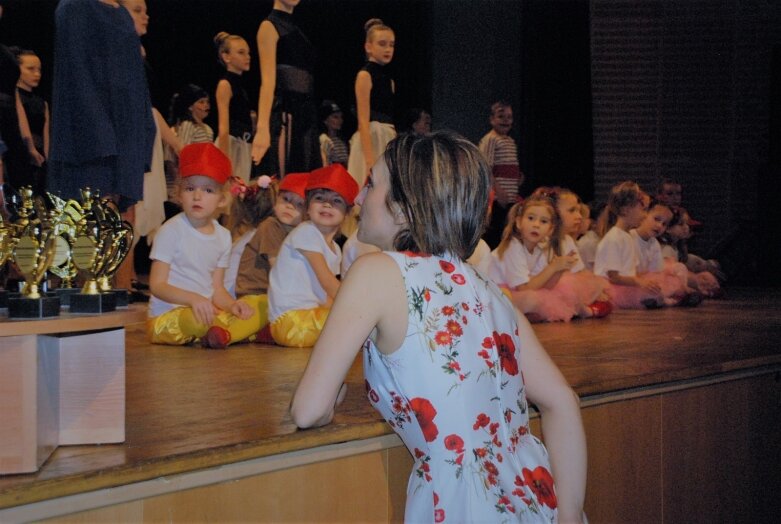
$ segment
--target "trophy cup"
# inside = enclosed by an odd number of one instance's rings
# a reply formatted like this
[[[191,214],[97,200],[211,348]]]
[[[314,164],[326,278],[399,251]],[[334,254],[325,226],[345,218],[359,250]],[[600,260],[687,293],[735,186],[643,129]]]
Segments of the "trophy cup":
[[[9,318],[47,318],[59,315],[60,305],[59,298],[42,295],[39,286],[54,257],[54,239],[53,224],[44,212],[43,216],[34,202],[32,188],[24,187],[19,192],[21,199],[18,215],[14,223],[16,243],[12,251],[14,262],[24,278],[25,284],[20,297],[8,298]]]
[[[116,310],[116,295],[112,292],[102,291],[97,281],[105,276],[118,248],[111,220],[107,215],[106,204],[102,203],[98,195],[89,188],[81,189],[82,201],[80,206],[72,205],[81,213],[77,224],[75,239],[72,246],[72,259],[77,268],[85,274],[86,280],[81,292],[70,295],[70,313],[102,313]]]
[[[78,269],[73,261],[72,250],[73,243],[76,236],[76,229],[81,217],[81,208],[75,200],[66,201],[54,195],[47,193],[48,198],[52,206],[50,217],[57,223],[54,229],[55,239],[55,254],[48,272],[60,279],[60,286],[54,290],[54,294],[60,298],[62,307],[70,307],[70,295],[79,292],[81,289],[73,286],[78,273]]]
[[[101,199],[100,203],[103,209],[112,247],[109,258],[105,266],[103,273],[98,280],[99,289],[103,292],[113,292],[116,297],[116,308],[128,308],[130,292],[126,289],[111,289],[111,279],[127,256],[133,245],[133,228],[129,222],[123,221],[117,207],[108,199]]]

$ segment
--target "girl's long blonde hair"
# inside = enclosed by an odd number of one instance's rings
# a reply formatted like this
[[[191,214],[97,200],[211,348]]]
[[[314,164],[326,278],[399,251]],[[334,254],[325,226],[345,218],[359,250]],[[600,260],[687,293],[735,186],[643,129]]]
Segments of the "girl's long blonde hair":
[[[522,242],[521,232],[517,229],[516,224],[518,218],[523,216],[526,210],[536,207],[546,207],[550,213],[553,226],[548,247],[549,252],[548,257],[550,258],[552,254],[558,255],[560,250],[559,236],[560,228],[560,221],[552,201],[550,198],[538,196],[531,196],[524,201],[514,204],[508,212],[505,226],[501,238],[500,242],[496,249],[497,254],[501,260],[512,240],[515,239]]]

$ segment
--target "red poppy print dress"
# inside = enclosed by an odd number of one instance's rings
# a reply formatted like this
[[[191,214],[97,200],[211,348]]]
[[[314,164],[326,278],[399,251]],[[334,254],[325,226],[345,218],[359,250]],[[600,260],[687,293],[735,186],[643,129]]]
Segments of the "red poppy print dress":
[[[370,401],[403,440],[415,460],[408,484],[405,522],[557,522],[557,501],[546,448],[529,431],[528,410],[520,364],[521,350],[515,313],[511,304],[495,284],[483,278],[469,265],[453,257],[420,256],[409,253],[386,253],[396,261],[404,278],[409,307],[408,331],[403,345],[389,356],[380,353],[370,338],[364,345],[363,356],[367,392]]]

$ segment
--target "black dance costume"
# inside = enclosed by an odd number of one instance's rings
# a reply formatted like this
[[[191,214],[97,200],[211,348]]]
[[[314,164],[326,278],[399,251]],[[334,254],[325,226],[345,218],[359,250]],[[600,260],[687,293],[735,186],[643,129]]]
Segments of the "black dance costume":
[[[0,44],[0,136],[7,146],[7,150],[3,157],[6,174],[5,182],[17,189],[33,183],[33,167],[27,147],[21,137],[15,97],[16,85],[20,74],[17,59],[9,49]]]
[[[392,79],[388,73],[387,67],[374,62],[369,61],[360,69],[369,73],[371,77],[372,85],[370,96],[370,121],[375,121],[387,124],[393,124],[394,107],[394,101],[393,84]]]
[[[272,10],[266,20],[272,23],[279,36],[276,55],[276,85],[270,119],[271,146],[265,158],[265,172],[275,173],[279,172],[278,157],[278,141],[283,128],[289,124],[286,114],[292,116],[292,133],[287,131],[285,163],[284,173],[312,171],[321,165],[313,78],[316,55],[314,48],[309,40],[294,23],[291,14],[278,10]]]
[[[32,137],[33,143],[39,153],[45,154],[44,141],[44,129],[46,122],[46,104],[43,98],[30,91],[19,88],[18,91],[29,125]],[[40,167],[32,166],[33,179],[30,183],[38,194],[42,194],[45,190],[45,165]]]

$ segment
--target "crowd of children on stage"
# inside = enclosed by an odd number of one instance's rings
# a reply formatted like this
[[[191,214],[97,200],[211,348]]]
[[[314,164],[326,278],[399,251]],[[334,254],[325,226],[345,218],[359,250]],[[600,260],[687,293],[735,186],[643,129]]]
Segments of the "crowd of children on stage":
[[[172,98],[170,125],[177,145],[166,152],[168,198],[182,210],[158,229],[151,253],[148,336],[154,343],[181,344],[199,341],[206,347],[220,348],[249,339],[300,347],[314,345],[350,263],[375,247],[360,243],[354,234],[363,185],[371,185],[370,168],[396,133],[392,119],[395,84],[384,68],[392,59],[396,35],[381,20],[373,19],[366,24],[366,65],[356,74],[357,131],[349,145],[340,135],[344,115],[337,104],[326,99],[317,114],[321,125],[319,167],[294,174],[284,169],[297,165],[297,150],[280,151],[275,176],[262,175],[251,165],[259,163],[251,137],[266,124],[256,125],[240,76],[251,67],[249,46],[242,37],[221,32],[214,39],[219,60],[226,70],[214,94],[218,113],[216,134],[204,121],[210,110],[210,95],[203,89],[189,83]],[[721,295],[719,264],[687,252],[692,220],[681,205],[681,184],[665,179],[653,196],[629,180],[614,186],[604,206],[587,207],[575,193],[560,187],[539,187],[522,199],[519,191],[524,181],[514,140],[508,135],[514,119],[509,102],[495,102],[490,109],[491,130],[479,143],[493,172],[494,184],[486,234],[469,261],[504,290],[516,308],[533,321],[568,321],[574,318],[607,317],[614,308],[659,308],[669,306],[696,306],[704,298]],[[26,50],[17,56],[22,71],[19,87],[28,108],[32,90],[40,79],[40,59]],[[45,153],[48,146],[48,105],[36,102],[41,118],[30,118],[36,147]],[[407,117],[408,132],[425,133],[431,130],[431,116],[423,109],[413,109]],[[288,18],[270,19],[281,37],[295,32]],[[312,141],[283,136],[292,149]],[[261,120],[268,120],[261,95]],[[135,22],[149,22],[144,11]],[[126,1],[127,7],[144,2]]]
[[[233,175],[229,158],[210,142],[186,146],[181,152],[179,194],[183,212],[162,225],[152,251],[150,319],[147,327],[152,343],[182,344],[200,340],[205,347],[218,348],[246,340],[296,347],[311,347],[317,339],[349,264],[344,264],[342,246],[352,259],[375,249],[344,233],[365,194],[340,162],[305,173],[292,173],[279,180],[263,176],[247,184]],[[568,321],[574,318],[602,318],[616,308],[660,308],[670,306],[696,306],[706,297],[720,296],[718,264],[688,253],[689,217],[679,200],[667,198],[667,188],[681,188],[675,181],[664,180],[654,197],[629,180],[614,186],[600,215],[593,221],[589,210],[571,190],[542,186],[510,206],[500,241],[492,251],[483,240],[468,261],[504,290],[515,307],[533,321]],[[216,220],[221,214],[225,228]]]

